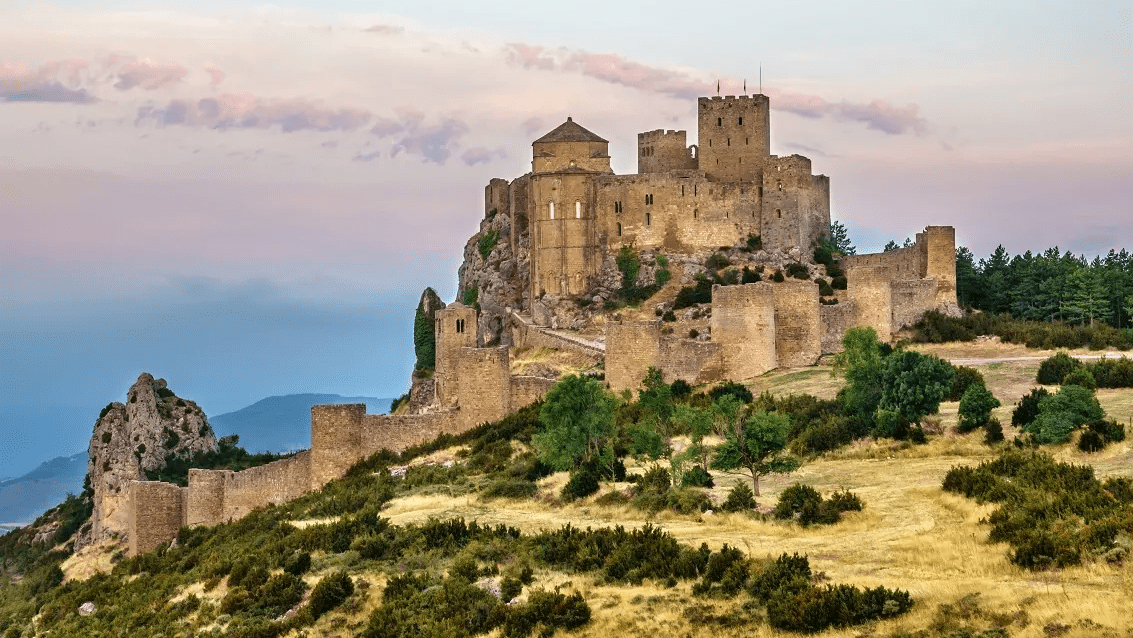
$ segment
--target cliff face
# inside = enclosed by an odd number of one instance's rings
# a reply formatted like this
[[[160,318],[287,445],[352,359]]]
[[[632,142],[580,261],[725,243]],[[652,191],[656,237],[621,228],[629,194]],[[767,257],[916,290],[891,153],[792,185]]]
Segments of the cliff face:
[[[481,222],[479,232],[470,238],[464,249],[464,259],[459,271],[459,285],[458,300],[471,305],[478,305],[480,310],[477,345],[510,344],[510,336],[505,329],[507,306],[518,310],[528,305],[525,301],[530,293],[530,251],[526,217],[520,213],[514,221],[505,209],[487,215]],[[513,223],[515,227],[515,247],[511,240]]]
[[[154,470],[163,467],[167,453],[182,457],[217,450],[216,438],[205,414],[194,402],[180,398],[170,391],[163,379],[154,379],[149,373],[142,373],[128,392],[126,404],[115,402],[105,407],[96,422],[88,450],[89,456],[88,469],[94,494],[94,507],[91,530],[81,544],[102,540],[114,534],[124,539],[128,528],[127,503],[129,496],[128,486],[130,481],[145,480],[145,470]]]

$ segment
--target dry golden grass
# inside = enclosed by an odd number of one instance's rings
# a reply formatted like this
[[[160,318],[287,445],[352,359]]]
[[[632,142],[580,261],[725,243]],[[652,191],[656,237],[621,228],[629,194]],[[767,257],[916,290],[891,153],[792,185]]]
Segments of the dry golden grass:
[[[530,348],[521,350],[512,350],[511,371],[512,375],[563,376],[580,372],[595,367],[600,359],[596,357],[588,356],[577,352],[557,350],[546,348]]]
[[[112,540],[106,540],[99,543],[86,546],[66,559],[60,566],[64,574],[64,582],[77,581],[83,581],[97,574],[110,572],[113,567],[112,558],[116,552],[125,550],[124,543]]]

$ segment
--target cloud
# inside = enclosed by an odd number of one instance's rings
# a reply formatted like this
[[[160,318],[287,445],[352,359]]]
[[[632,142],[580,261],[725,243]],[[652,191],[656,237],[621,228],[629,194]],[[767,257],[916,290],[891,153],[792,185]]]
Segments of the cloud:
[[[405,32],[405,28],[401,26],[382,24],[376,24],[362,30],[364,32],[374,33],[387,36],[394,35],[400,35]]]
[[[79,86],[86,75],[87,64],[80,60],[63,60],[46,63],[36,68],[8,63],[0,64],[0,102],[48,102],[86,104],[98,101],[87,90]]]
[[[790,150],[795,150],[804,152],[814,156],[825,157],[839,157],[829,155],[821,149],[803,144],[788,142],[783,144],[783,147]]]
[[[229,93],[197,100],[174,99],[164,106],[146,106],[139,108],[136,123],[152,122],[159,126],[183,125],[204,127],[222,130],[232,128],[251,128],[266,129],[278,127],[285,132],[308,130],[324,131],[357,129],[367,123],[371,117],[369,112],[361,109],[331,108],[318,101],[312,101],[299,98],[285,99],[263,99],[247,93]]]
[[[645,65],[611,53],[598,53],[562,48],[550,49],[537,45],[510,43],[503,48],[506,62],[528,69],[566,73],[575,73],[609,83],[689,101],[712,93],[715,82],[703,78],[703,72]],[[918,115],[919,108],[915,103],[899,108],[879,98],[868,103],[832,102],[820,96],[768,89],[764,92],[770,97],[773,109],[812,118],[830,117],[834,120],[864,123],[867,128],[888,134],[925,133],[928,127],[927,122]],[[743,81],[735,78],[719,78],[730,85],[737,86]]]
[[[223,70],[210,66],[203,68],[210,77],[210,86],[216,86],[225,80],[226,75]]]
[[[468,149],[461,155],[461,159],[466,165],[471,166],[481,163],[488,163],[497,158],[502,159],[506,158],[507,154],[504,149],[500,148],[492,150],[482,147],[474,147]]]
[[[544,121],[538,117],[532,117],[523,121],[522,125],[527,136],[529,136],[543,129],[544,125]]]
[[[392,137],[397,138],[392,147],[391,157],[395,157],[403,151],[408,154],[421,155],[425,160],[444,165],[452,153],[460,146],[460,139],[469,132],[469,127],[464,121],[451,117],[444,117],[439,123],[424,125],[425,117],[423,113],[414,109],[403,108],[396,110],[397,119],[380,117],[370,131],[379,138]]]
[[[120,58],[112,58],[111,66],[115,66],[117,79],[113,86],[120,90],[127,90],[137,87],[147,91],[168,88],[179,84],[188,72],[183,66],[175,64],[154,64],[149,59],[141,60]]]

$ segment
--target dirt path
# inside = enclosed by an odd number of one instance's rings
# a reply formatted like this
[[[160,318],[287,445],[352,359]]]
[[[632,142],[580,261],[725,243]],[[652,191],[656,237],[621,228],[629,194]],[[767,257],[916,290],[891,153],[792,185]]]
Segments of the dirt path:
[[[973,366],[988,365],[996,363],[1023,362],[1040,362],[1050,357],[1048,356],[1025,356],[982,358],[953,358],[945,359],[954,365],[962,365]],[[1107,352],[1097,355],[1073,355],[1075,359],[1084,360],[1096,360],[1104,358],[1117,358],[1128,357],[1127,353],[1117,352]]]

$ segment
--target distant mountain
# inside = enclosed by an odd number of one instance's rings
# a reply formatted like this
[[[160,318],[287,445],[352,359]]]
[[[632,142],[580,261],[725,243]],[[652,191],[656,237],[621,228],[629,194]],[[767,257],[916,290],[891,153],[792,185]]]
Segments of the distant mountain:
[[[208,418],[218,437],[234,433],[240,436],[239,445],[251,452],[270,452],[277,453],[310,448],[310,415],[312,406],[322,404],[365,403],[368,413],[387,413],[394,399],[386,398],[360,397],[346,397],[334,394],[296,394],[269,397],[236,411]]]
[[[0,481],[0,533],[13,527],[30,523],[46,510],[62,502],[68,493],[79,494],[82,490],[84,478],[87,472],[88,453],[84,451],[68,457],[58,457],[43,463],[30,472],[20,477]]]

